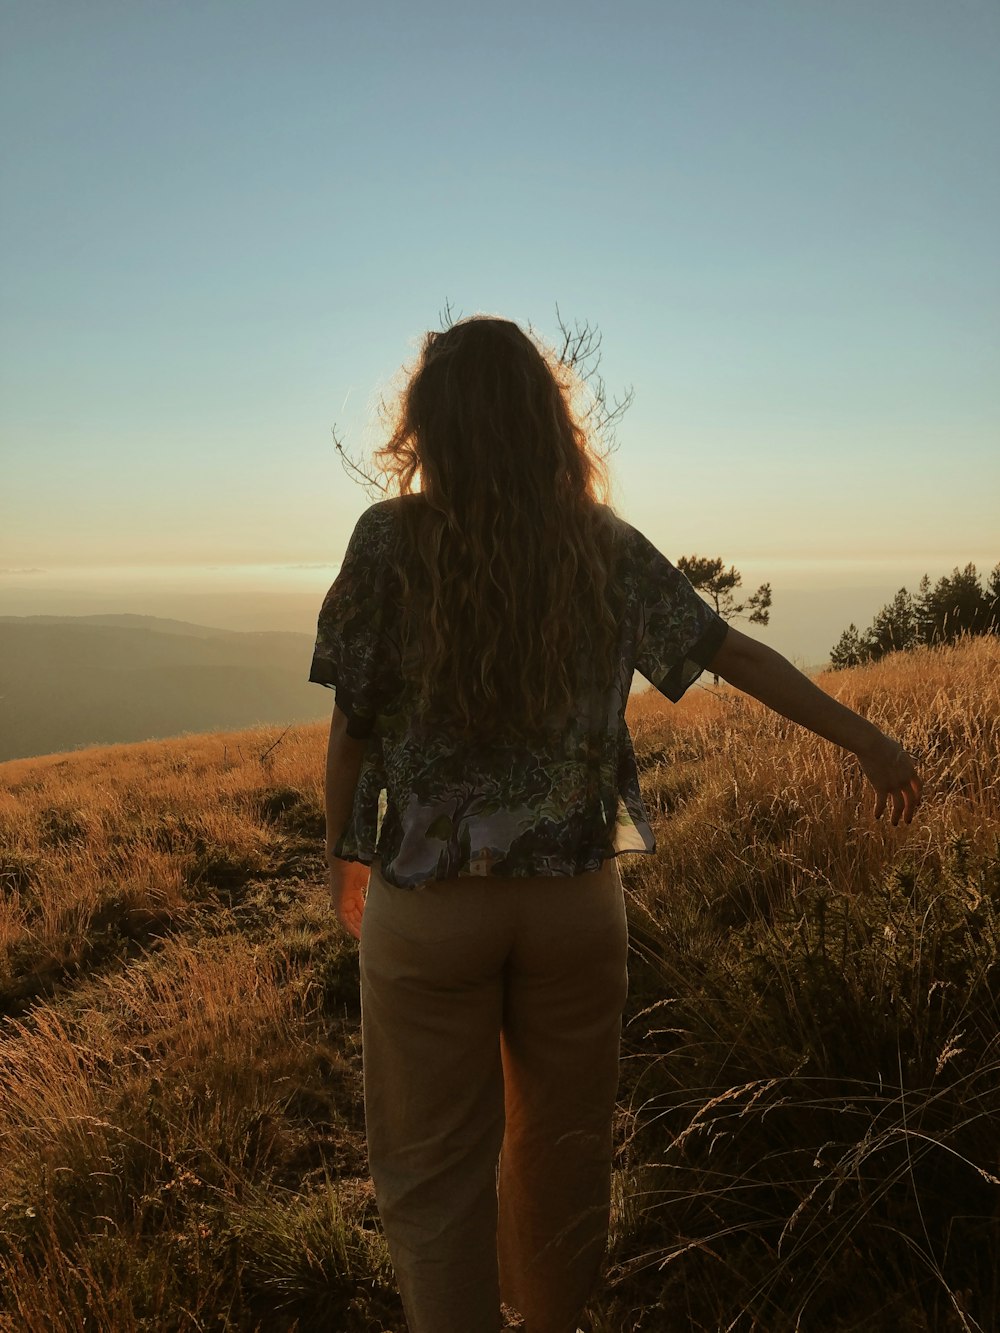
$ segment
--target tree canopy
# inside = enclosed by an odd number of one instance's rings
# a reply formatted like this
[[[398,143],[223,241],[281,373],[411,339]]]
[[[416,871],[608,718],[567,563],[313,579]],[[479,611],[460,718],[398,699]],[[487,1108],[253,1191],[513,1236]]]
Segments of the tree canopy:
[[[950,576],[944,576],[932,587],[928,574],[922,576],[917,594],[912,594],[903,586],[892,600],[880,609],[869,628],[862,633],[853,622],[842,634],[830,653],[831,666],[835,669],[876,661],[890,653],[918,646],[953,642],[963,635],[1000,634],[1000,564],[996,565],[983,587],[974,564],[970,563],[962,570],[955,568]]]
[[[731,565],[727,571],[721,558],[706,558],[695,555],[688,557],[679,557],[677,566],[696,590],[711,599],[718,614],[727,620],[746,614],[750,622],[765,625],[769,624],[769,614],[772,598],[770,583],[764,583],[743,602],[737,604],[734,591],[742,585],[742,574]]]
[[[735,592],[742,584],[742,575],[733,565],[726,569],[721,557],[707,558],[695,555],[688,557],[679,557],[677,567],[687,578],[695,590],[711,600],[717,613],[727,621],[744,615],[752,623],[768,625],[772,596],[770,583],[765,583],[743,601],[737,603]],[[714,683],[719,684],[719,676],[714,674]]]

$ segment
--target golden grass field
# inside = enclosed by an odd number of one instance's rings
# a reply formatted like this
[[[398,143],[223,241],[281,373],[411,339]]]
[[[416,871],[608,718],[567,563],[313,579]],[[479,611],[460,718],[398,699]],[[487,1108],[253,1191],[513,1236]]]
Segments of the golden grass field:
[[[1000,1327],[1000,640],[980,639],[819,678],[822,685],[898,737],[919,762],[925,799],[911,828],[877,824],[853,758],[727,688],[694,687],[677,708],[652,693],[631,700],[628,714],[659,854],[621,857],[633,941],[618,1123],[613,1228],[606,1281],[594,1307],[596,1333],[983,1330]],[[403,1325],[365,1171],[356,945],[338,932],[324,890],[322,790],[326,723],[94,749],[0,764],[0,1330],[21,1333],[205,1330],[402,1333]]]

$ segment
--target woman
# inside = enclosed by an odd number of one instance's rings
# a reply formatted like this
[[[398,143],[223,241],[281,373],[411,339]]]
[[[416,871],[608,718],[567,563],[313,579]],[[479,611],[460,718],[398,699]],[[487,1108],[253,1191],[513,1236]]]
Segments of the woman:
[[[577,385],[570,371],[510,321],[476,316],[426,338],[380,459],[395,495],[363,512],[320,613],[310,680],[337,688],[327,761],[327,843],[331,891],[338,921],[360,944],[366,1125],[375,1192],[411,1333],[497,1333],[503,1301],[523,1314],[526,1333],[573,1333],[605,1254],[609,1213],[612,1143],[627,940],[618,854],[655,852],[624,714],[635,669],[674,702],[706,667],[787,717],[855,753],[876,792],[875,817],[891,802],[893,823],[910,822],[921,795],[914,765],[901,746],[817,688],[780,655],[727,625],[659,551],[606,504],[607,478],[573,406]]]

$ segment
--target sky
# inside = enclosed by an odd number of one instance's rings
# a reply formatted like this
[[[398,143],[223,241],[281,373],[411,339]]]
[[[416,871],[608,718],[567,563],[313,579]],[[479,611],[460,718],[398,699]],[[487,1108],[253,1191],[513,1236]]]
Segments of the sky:
[[[554,342],[561,316],[599,329],[608,392],[635,391],[610,458],[615,508],[669,556],[717,555],[742,570],[746,590],[772,582],[772,625],[751,631],[801,663],[820,662],[849,620],[864,625],[897,588],[974,561],[984,574],[1000,560],[1000,275],[995,221],[1000,214],[1000,7],[991,0],[650,0],[475,3],[313,0],[7,1],[0,10],[0,278],[4,295],[0,320],[0,614],[131,612],[172,615],[231,628],[315,628],[316,610],[369,494],[350,477],[333,445],[333,428],[360,461],[378,442],[376,410],[443,311],[502,313]]]

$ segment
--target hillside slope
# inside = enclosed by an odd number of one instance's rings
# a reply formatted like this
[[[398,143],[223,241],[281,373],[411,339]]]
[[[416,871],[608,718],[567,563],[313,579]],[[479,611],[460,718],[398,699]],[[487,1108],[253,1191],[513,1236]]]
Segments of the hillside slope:
[[[593,1304],[595,1333],[859,1333],[1000,1328],[1000,784],[1000,642],[983,640],[821,678],[821,685],[900,736],[925,778],[925,801],[910,828],[873,824],[870,797],[853,759],[732,691],[694,687],[676,708],[654,695],[632,700],[628,714],[658,853],[621,857],[632,945],[617,1123],[612,1235],[605,1281]],[[324,724],[213,734],[9,762],[0,768],[0,1326],[26,1333],[92,1327],[130,1333],[224,1327],[242,1333],[397,1333],[404,1326],[366,1173],[356,944],[337,930],[323,884]]]
[[[328,714],[333,700],[307,679],[313,643],[307,634],[237,632],[135,616],[0,618],[0,760],[65,751],[86,745],[119,743],[259,724],[308,721]]]

